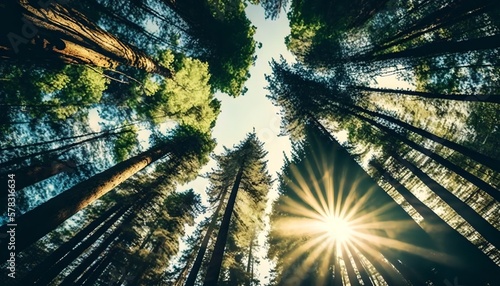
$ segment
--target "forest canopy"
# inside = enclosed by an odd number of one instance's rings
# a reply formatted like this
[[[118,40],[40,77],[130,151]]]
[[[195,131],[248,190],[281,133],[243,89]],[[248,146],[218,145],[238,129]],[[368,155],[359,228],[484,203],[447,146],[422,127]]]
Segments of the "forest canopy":
[[[229,1],[221,0],[135,0],[42,1],[20,0],[0,3],[0,182],[3,186],[0,202],[1,285],[242,285],[495,285],[500,279],[500,152],[498,148],[500,140],[500,3],[495,0],[386,0],[382,1],[272,0]],[[281,130],[273,130],[273,118],[259,126],[277,111]],[[278,132],[292,147],[289,153],[278,139]]]

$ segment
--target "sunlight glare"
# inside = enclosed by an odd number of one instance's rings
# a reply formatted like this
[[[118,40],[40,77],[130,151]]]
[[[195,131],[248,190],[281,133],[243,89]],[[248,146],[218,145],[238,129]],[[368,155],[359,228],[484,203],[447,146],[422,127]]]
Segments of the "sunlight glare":
[[[340,217],[332,215],[327,215],[329,216],[324,217],[322,221],[322,226],[323,230],[327,233],[329,238],[339,243],[344,243],[349,242],[350,238],[351,238],[352,230],[350,222]]]

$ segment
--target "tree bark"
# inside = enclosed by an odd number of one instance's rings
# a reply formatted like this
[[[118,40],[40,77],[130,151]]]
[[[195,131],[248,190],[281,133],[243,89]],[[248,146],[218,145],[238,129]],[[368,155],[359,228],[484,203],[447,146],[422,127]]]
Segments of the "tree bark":
[[[470,273],[469,277],[473,277],[477,284],[479,280],[490,281],[500,281],[499,267],[487,256],[457,231],[450,226],[399,182],[387,171],[383,167],[379,162],[373,161],[370,163],[384,179],[404,197],[404,198],[423,218],[422,228],[436,241],[439,248],[446,253],[457,257],[458,261],[454,261],[453,266],[458,268],[460,272]],[[482,273],[481,277],[477,277],[472,273]],[[467,263],[467,261],[474,261],[474,263]]]
[[[365,286],[373,286],[373,283],[372,283],[367,270],[366,268],[355,251],[349,246],[347,246],[347,250],[350,252],[357,269],[362,281]]]
[[[389,135],[393,138],[396,138],[410,147],[418,151],[439,163],[448,169],[454,172],[478,187],[500,203],[500,192],[491,185],[455,164],[441,156],[422,146],[410,140],[406,137],[383,125],[369,118],[360,115],[350,111],[347,112],[358,118],[375,126]]]
[[[69,250],[61,259],[56,261],[53,265],[47,265],[44,263],[47,267],[40,277],[34,281],[33,285],[47,285],[51,281],[63,270],[71,263],[76,260],[79,256],[93,244],[114,224],[121,218],[128,208],[122,207],[111,217],[105,222],[89,236],[82,240],[78,242],[81,242],[76,247]]]
[[[500,160],[489,157],[471,149],[461,145],[439,136],[433,134],[429,132],[419,128],[413,126],[407,123],[390,116],[380,113],[372,111],[350,104],[346,104],[346,106],[352,107],[352,108],[361,112],[372,116],[381,118],[407,129],[412,132],[413,132],[433,141],[456,151],[490,168],[495,171],[500,172]]]
[[[54,229],[67,219],[87,206],[139,171],[168,154],[170,145],[164,142],[153,148],[127,160],[119,163],[107,170],[103,171],[63,192],[32,210],[22,215],[16,219],[16,251],[20,252],[33,243]],[[0,241],[0,247],[7,249],[8,240],[4,239]],[[1,262],[7,259],[8,254],[5,250],[0,257]],[[0,232],[6,233],[10,226],[6,225],[0,227]]]
[[[20,284],[27,285],[31,285],[37,283],[37,281],[43,277],[49,276],[50,270],[52,267],[56,267],[56,264],[74,248],[77,244],[81,242],[94,231],[103,223],[115,214],[121,207],[118,203],[103,213],[80,231],[74,236],[60,246],[41,262],[32,269],[29,274],[24,281]],[[57,270],[56,273],[60,273]]]
[[[475,95],[459,94],[451,94],[433,93],[425,92],[410,90],[403,90],[384,88],[376,88],[361,86],[348,86],[351,88],[358,90],[388,94],[397,94],[413,96],[429,99],[441,99],[458,101],[469,102],[485,102],[496,103],[500,104],[500,94],[479,94]]]
[[[360,286],[360,284],[349,257],[347,251],[347,246],[340,248],[341,254],[348,276],[350,285],[353,286]],[[366,284],[363,285],[367,286]]]
[[[479,233],[487,240],[497,248],[500,248],[500,231],[492,225],[467,204],[461,200],[434,180],[413,164],[395,152],[390,155],[402,165],[408,169],[426,185],[430,189],[451,207]]]
[[[202,264],[204,255],[207,249],[210,239],[215,228],[220,211],[224,203],[227,192],[227,189],[224,189],[219,202],[218,206],[213,215],[210,223],[204,236],[196,257],[196,258],[190,271],[186,281],[185,286],[194,286],[197,276]]]
[[[5,40],[0,41],[0,58],[6,59],[17,58],[23,58],[29,61],[52,60],[59,60],[65,63],[90,65],[110,69],[115,69],[122,65],[134,67],[152,73],[156,73],[168,78],[172,78],[173,72],[159,64],[138,49],[126,43],[121,42],[117,37],[103,30],[80,13],[70,8],[66,8],[54,1],[47,1],[39,7],[34,7],[29,0],[22,0],[17,3],[8,3],[1,13],[10,21],[11,25],[0,30],[10,37],[10,42]],[[12,44],[14,38],[18,43]]]
[[[243,173],[243,166],[240,166],[232,189],[226,206],[225,211],[218,234],[217,238],[211,258],[207,268],[207,272],[205,277],[204,286],[210,286],[217,285],[223,258],[224,251],[228,235],[230,222],[232,214],[234,208],[239,187]]]

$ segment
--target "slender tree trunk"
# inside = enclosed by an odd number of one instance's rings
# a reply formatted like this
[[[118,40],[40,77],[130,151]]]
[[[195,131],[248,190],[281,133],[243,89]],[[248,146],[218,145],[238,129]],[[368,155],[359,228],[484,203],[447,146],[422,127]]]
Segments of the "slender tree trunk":
[[[83,240],[74,248],[69,250],[61,259],[57,261],[52,265],[48,265],[44,262],[45,270],[39,279],[35,280],[33,284],[36,285],[47,285],[51,281],[63,270],[67,267],[74,261],[86,250],[93,244],[113,225],[121,218],[128,208],[123,207],[119,210],[90,235]],[[39,269],[42,271],[44,269]]]
[[[253,233],[252,238],[250,242],[248,258],[246,271],[248,275],[249,273],[250,275],[251,271],[253,263],[253,246],[255,238],[255,231],[253,231]],[[251,286],[253,277],[251,275],[247,280],[245,284],[247,285],[245,286]]]
[[[74,186],[68,190],[63,192],[32,210],[22,215],[16,219],[16,249],[18,253],[54,229],[67,219],[87,206],[139,171],[152,163],[168,154],[172,144],[162,143],[157,146],[125,161],[121,162],[110,168]],[[4,239],[0,241],[0,247],[7,248],[8,239]],[[7,225],[0,227],[0,232],[6,233],[11,227]],[[0,259],[8,259],[8,254],[6,251],[1,254]]]
[[[352,265],[351,261],[347,252],[347,247],[341,247],[340,249],[342,258],[348,275],[350,285],[353,286],[360,286],[360,284],[356,274]],[[366,283],[365,286],[367,286]]]
[[[374,256],[370,251],[366,250],[362,247],[360,247],[359,250],[370,262],[374,266],[377,271],[384,279],[389,285],[408,285],[407,281],[387,262],[382,259],[382,258]]]
[[[457,24],[461,21],[472,18],[483,13],[494,5],[493,1],[476,1],[459,0],[450,3],[445,7],[427,15],[408,28],[397,33],[388,39],[386,39],[384,44],[376,47],[373,51],[373,53],[381,51],[401,44],[409,41],[430,32]]]
[[[228,235],[230,222],[232,214],[234,208],[239,187],[243,173],[243,166],[240,166],[237,174],[235,180],[228,202],[226,206],[224,215],[221,224],[217,238],[211,258],[207,268],[207,272],[205,277],[204,286],[210,286],[217,285],[223,258],[224,251]]]
[[[473,278],[478,284],[480,279],[486,282],[500,281],[500,268],[487,256],[462,235],[443,220],[433,211],[422,202],[388,172],[384,170],[382,165],[379,162],[373,161],[370,163],[384,179],[404,197],[404,198],[423,218],[422,228],[436,241],[439,248],[446,253],[458,257],[450,266],[459,268],[460,273],[470,273],[470,275],[465,275]],[[482,273],[481,277],[477,277],[472,273]],[[467,263],[473,261],[476,263]]]
[[[104,273],[105,273],[106,268],[110,265],[113,257],[117,252],[117,248],[113,247],[101,260],[100,262],[95,264],[95,267],[94,267],[88,271],[77,281],[76,282],[77,285],[91,285],[89,286],[95,285],[98,278]]]
[[[351,88],[358,90],[388,94],[399,94],[404,95],[415,96],[428,99],[442,99],[459,101],[470,102],[481,102],[500,103],[500,94],[486,94],[482,95],[480,94],[476,95],[458,94],[451,94],[433,93],[417,91],[409,90],[403,90],[383,88],[377,88],[361,86],[348,86]]]
[[[350,62],[371,62],[410,58],[430,57],[447,54],[460,53],[472,51],[498,48],[500,45],[500,34],[498,35],[493,35],[484,37],[459,41],[451,41],[453,40],[438,42],[433,42],[425,44],[421,46],[400,51],[383,54],[373,55],[371,54],[354,57],[346,60]]]
[[[341,269],[340,266],[340,259],[337,255],[337,251],[338,251],[336,243],[333,247],[334,247],[333,256],[332,258],[333,262],[334,274],[333,285],[336,286],[343,286],[342,275]]]
[[[478,187],[500,203],[500,192],[491,185],[455,164],[441,156],[422,146],[410,140],[406,137],[383,125],[369,118],[360,115],[353,112],[349,112],[354,116],[362,120],[369,123],[390,135],[392,138],[396,138],[407,145],[434,160],[448,169],[454,172]]]
[[[66,63],[91,65],[109,69],[114,69],[122,65],[131,66],[152,73],[156,73],[170,79],[173,75],[172,71],[158,64],[144,53],[132,46],[122,42],[116,37],[100,28],[80,13],[74,10],[66,8],[54,1],[39,1],[38,5],[43,7],[35,7],[31,5],[29,0],[22,0],[16,3],[7,2],[0,13],[12,24],[0,29],[8,35],[9,41],[0,41],[0,57],[5,59],[22,57],[28,60],[51,60],[58,59]]]
[[[351,254],[352,257],[362,281],[365,286],[373,286],[373,283],[372,283],[367,270],[366,268],[355,251],[349,245],[347,248]]]
[[[467,204],[458,198],[453,194],[427,175],[413,164],[395,152],[392,152],[392,157],[402,165],[408,169],[428,187],[451,207],[479,233],[487,240],[496,247],[500,249],[500,231],[492,225]]]
[[[495,171],[500,172],[500,160],[489,157],[471,149],[461,145],[439,136],[433,134],[429,132],[419,128],[413,126],[407,123],[390,116],[380,113],[368,110],[354,105],[345,105],[361,112],[372,116],[381,118],[407,129],[410,131],[420,135],[433,141],[456,151],[490,168]]]
[[[194,286],[197,276],[202,264],[204,256],[208,246],[209,241],[216,226],[220,211],[225,202],[225,198],[227,193],[227,189],[224,189],[221,194],[218,206],[213,215],[210,223],[204,236],[196,257],[196,258],[190,271],[186,281],[185,286]]]
[[[122,206],[117,204],[112,207],[100,215],[100,216],[85,227],[69,240],[60,246],[53,252],[41,262],[32,269],[29,274],[24,281],[20,284],[26,285],[30,285],[34,284],[43,277],[48,276],[52,267],[56,267],[56,264],[74,248],[77,244],[81,242],[107,220],[114,216],[114,215]],[[61,269],[55,273],[58,273]]]
[[[41,151],[26,155],[14,158],[8,161],[0,163],[0,168],[4,168],[18,164],[20,164],[26,160],[38,156],[46,155],[57,152],[62,151],[66,151],[71,149],[79,145],[83,144],[97,140],[109,137],[116,136],[123,133],[130,132],[126,130],[114,133],[105,133],[89,138],[76,142],[48,150]]]
[[[92,264],[94,262],[98,259],[100,255],[104,253],[106,249],[113,245],[114,241],[119,240],[119,238],[122,233],[122,229],[119,225],[108,237],[102,241],[100,245],[79,264],[69,275],[65,277],[63,281],[58,285],[63,286],[69,286],[76,285],[76,280],[86,272]],[[134,215],[129,215],[126,220],[130,220]]]

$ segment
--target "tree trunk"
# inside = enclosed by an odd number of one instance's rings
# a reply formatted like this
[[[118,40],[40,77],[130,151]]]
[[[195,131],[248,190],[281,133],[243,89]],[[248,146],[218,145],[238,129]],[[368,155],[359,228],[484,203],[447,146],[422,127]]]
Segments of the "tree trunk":
[[[74,186],[68,190],[63,192],[32,210],[16,218],[16,250],[18,253],[54,229],[67,219],[87,206],[139,171],[168,154],[170,145],[164,142],[153,148],[127,160],[119,163],[112,167]],[[7,249],[8,240],[4,239],[0,241],[0,247]],[[0,228],[0,232],[6,233],[11,226],[5,225]],[[6,251],[1,254],[0,259],[4,260],[8,259],[8,252]]]
[[[395,152],[393,152],[392,157],[402,165],[408,169],[426,185],[431,190],[442,199],[476,230],[480,234],[487,240],[497,248],[500,248],[500,232],[467,204],[458,198],[453,194],[435,181],[409,161],[403,158]]]
[[[246,271],[248,276],[250,273],[251,275],[251,271],[253,263],[253,246],[255,238],[255,231],[254,231],[250,242],[248,258]],[[245,286],[251,286],[252,282],[253,276],[249,276],[247,280],[245,284],[247,285]]]
[[[205,277],[204,286],[210,286],[217,285],[223,258],[224,251],[228,235],[230,222],[232,214],[234,208],[239,187],[243,173],[243,166],[240,166],[232,189],[228,201],[218,234],[217,238],[211,258],[207,268],[207,272]]]
[[[433,141],[456,151],[490,168],[495,171],[500,172],[500,160],[489,157],[471,149],[446,139],[433,134],[429,132],[419,128],[413,126],[407,123],[390,116],[380,113],[368,110],[354,105],[346,104],[346,106],[352,107],[352,108],[361,112],[372,116],[381,118],[407,129],[412,132],[413,132]]]
[[[103,133],[93,137],[85,139],[84,140],[65,145],[61,146],[48,150],[41,151],[26,155],[14,158],[8,161],[0,163],[0,168],[5,168],[10,166],[14,166],[22,163],[26,160],[38,156],[46,155],[60,151],[66,151],[71,149],[79,145],[96,140],[118,135],[123,133],[130,132],[126,130],[114,133]]]
[[[221,194],[219,203],[213,215],[210,223],[204,236],[196,257],[196,258],[190,271],[186,281],[185,286],[194,286],[197,276],[202,264],[204,255],[206,251],[211,237],[216,225],[220,211],[224,203],[227,192],[227,189],[224,189]]]
[[[74,261],[86,250],[93,244],[114,224],[121,218],[128,208],[122,207],[111,217],[103,224],[97,229],[89,236],[84,239],[79,241],[80,243],[76,247],[69,250],[61,259],[57,261],[52,265],[46,265],[44,260],[44,266],[47,266],[39,279],[38,279],[32,284],[37,285],[45,285],[54,279],[57,275]]]
[[[77,285],[75,282],[81,275],[85,273],[92,264],[94,262],[98,259],[100,255],[104,253],[107,248],[112,247],[114,241],[119,239],[120,235],[122,234],[122,230],[120,226],[117,226],[113,232],[101,242],[99,246],[80,263],[69,275],[65,277],[63,281],[58,285],[62,286],[66,286]],[[133,215],[129,215],[126,220],[132,219]]]
[[[350,259],[347,252],[347,246],[342,246],[344,247],[340,247],[341,255],[344,262],[345,268],[347,272],[349,280],[350,285],[353,286],[361,286],[358,279],[353,267]],[[367,286],[366,283],[363,285]],[[360,272],[363,270],[359,270]]]
[[[500,103],[500,94],[479,94],[475,95],[459,94],[451,94],[433,93],[425,92],[410,90],[403,90],[383,88],[377,88],[361,86],[348,86],[351,88],[358,90],[373,92],[388,94],[399,94],[404,95],[415,96],[428,99],[440,99],[460,101],[467,102],[481,102]]]
[[[121,207],[119,204],[115,204],[115,205],[103,213],[80,231],[74,236],[60,246],[53,252],[41,262],[32,269],[29,274],[24,281],[20,284],[26,285],[30,285],[34,284],[43,277],[48,276],[52,267],[56,267],[56,264],[66,255],[79,243],[81,242],[94,231],[103,223],[115,214]],[[61,269],[55,273],[58,273]]]
[[[416,47],[396,52],[393,52],[385,54],[373,55],[371,54],[354,57],[346,60],[350,62],[373,62],[407,58],[410,59],[425,57],[432,57],[446,54],[461,53],[472,51],[498,48],[500,45],[500,35],[492,35],[479,38],[477,38],[459,41],[450,41],[432,42]]]
[[[458,1],[450,2],[448,5],[427,15],[408,28],[397,33],[388,39],[385,39],[385,43],[375,48],[371,53],[374,53],[396,46],[416,38],[424,34],[440,29],[451,26],[464,20],[472,18],[483,13],[494,5],[493,1],[476,1],[460,0]]]
[[[351,247],[347,246],[347,250],[350,252],[359,274],[360,274],[361,279],[363,282],[364,286],[373,286],[373,283],[372,283],[367,270],[366,268],[355,251]]]
[[[98,278],[104,273],[105,273],[106,268],[110,265],[113,257],[117,252],[117,248],[113,247],[108,253],[106,253],[99,263],[96,263],[93,268],[88,271],[83,275],[81,277],[77,282],[76,280],[76,285],[91,285],[89,286],[95,285]]]
[[[369,118],[360,115],[350,111],[347,112],[358,118],[375,126],[389,135],[393,138],[396,138],[410,147],[418,151],[432,159],[445,167],[450,170],[454,172],[478,187],[500,203],[500,192],[491,185],[455,164],[441,156],[422,146],[410,140],[406,137],[383,125]]]
[[[377,271],[389,285],[408,285],[407,281],[386,261],[381,258],[382,257],[377,257],[370,252],[370,250],[365,250],[362,246],[358,248],[361,253],[367,258]]]
[[[416,197],[404,186],[398,181],[388,172],[384,170],[382,165],[379,162],[373,161],[370,163],[385,180],[402,195],[407,202],[423,217],[422,227],[436,242],[441,251],[457,257],[451,266],[459,268],[457,271],[469,273],[468,277],[473,277],[477,284],[479,279],[483,279],[485,283],[496,281],[500,281],[500,277],[498,266],[487,256],[463,236],[444,221],[433,211]],[[480,278],[476,277],[473,273],[482,273]],[[466,263],[473,260],[476,263]]]
[[[80,13],[70,8],[66,8],[54,1],[39,1],[38,5],[43,7],[34,7],[29,0],[22,0],[17,3],[7,3],[0,13],[11,23],[8,27],[0,28],[3,34],[8,35],[9,41],[0,41],[0,58],[6,59],[13,58],[23,58],[29,61],[38,61],[43,60],[52,61],[57,59],[65,63],[90,65],[110,69],[115,69],[122,65],[134,67],[150,73],[156,73],[170,79],[173,75],[171,70],[161,66],[145,54],[129,44],[121,42],[118,38],[103,30]]]

